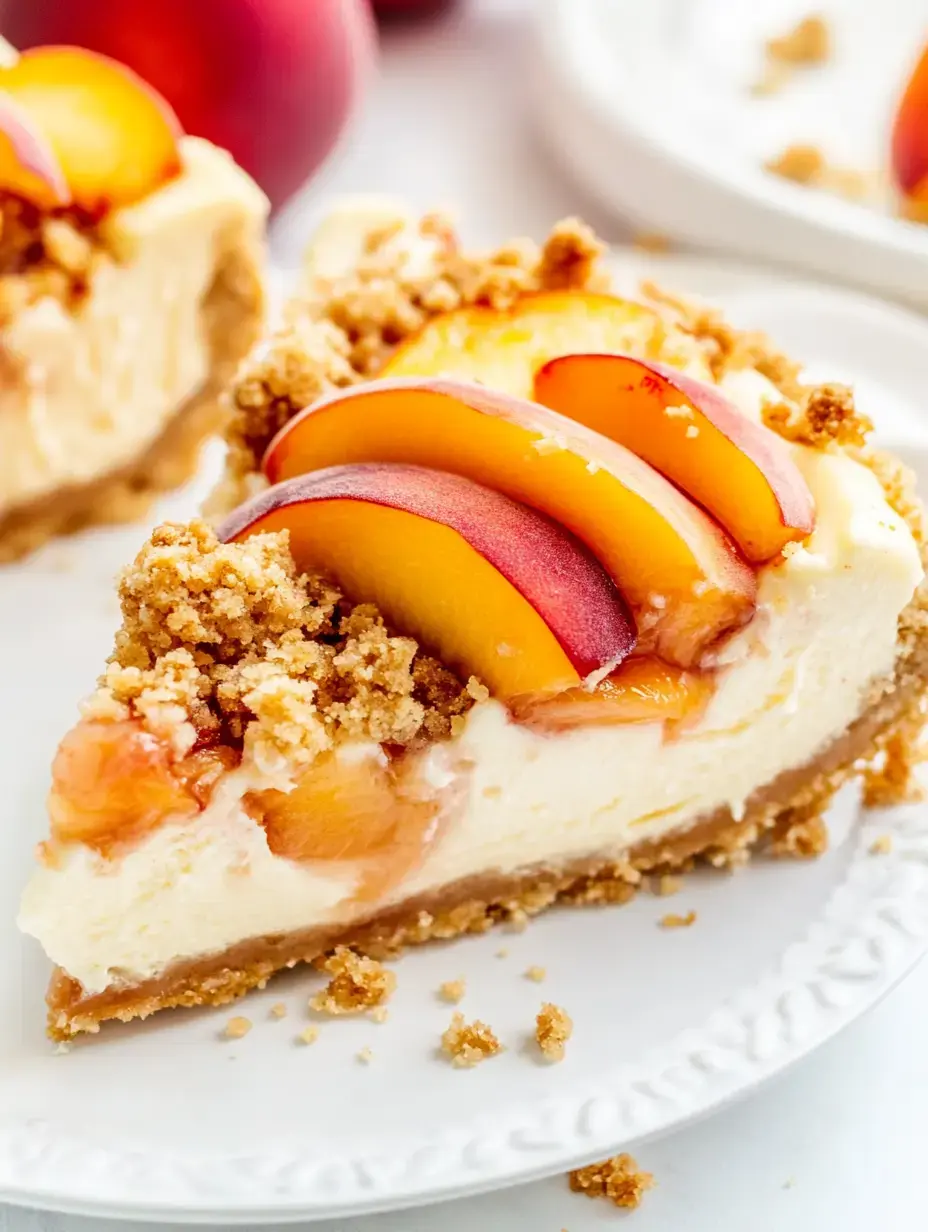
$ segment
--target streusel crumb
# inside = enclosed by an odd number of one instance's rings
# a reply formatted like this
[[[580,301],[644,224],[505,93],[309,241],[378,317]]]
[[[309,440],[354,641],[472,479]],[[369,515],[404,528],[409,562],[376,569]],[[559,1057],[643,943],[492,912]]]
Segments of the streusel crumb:
[[[356,1055],[359,1062],[363,1064],[370,1064],[373,1059],[373,1053],[370,1047],[366,1046],[359,1051]]]
[[[546,977],[546,968],[534,965],[526,969],[524,973],[525,978],[533,982],[539,983],[543,982]]]
[[[544,1003],[536,1018],[535,1038],[545,1059],[551,1062],[557,1062],[563,1059],[566,1045],[572,1034],[573,1028],[573,1021],[563,1008],[552,1003]]]
[[[134,715],[182,756],[192,747],[219,741],[264,765],[306,765],[344,739],[366,739],[406,746],[418,739],[434,740],[448,734],[452,717],[464,713],[474,702],[466,687],[437,661],[421,654],[414,640],[390,634],[373,605],[348,606],[335,589],[320,578],[298,573],[284,533],[256,535],[240,543],[222,544],[204,521],[158,526],[118,585],[123,620],[109,665],[84,710],[89,717],[117,719]]]
[[[883,855],[890,854],[892,850],[892,836],[888,834],[882,834],[875,839],[870,845],[869,850],[870,854],[877,855]]]
[[[228,1020],[223,1032],[225,1038],[235,1040],[240,1039],[249,1033],[253,1024],[249,1018],[241,1016],[234,1016]]]
[[[661,874],[657,880],[656,893],[661,897],[671,896],[677,893],[681,890],[683,883],[683,879],[677,876],[670,874]]]
[[[380,1006],[389,999],[396,987],[396,975],[376,960],[356,953],[345,947],[339,947],[320,965],[332,978],[325,989],[311,999],[311,1009],[334,1015],[354,1014]]]
[[[439,987],[438,992],[439,997],[444,1001],[454,1004],[459,1003],[464,997],[466,990],[466,983],[463,977],[455,980],[443,982]]]
[[[270,1007],[270,1016],[276,1019],[283,1019],[287,1014],[287,1008],[284,1002],[278,1002]]]
[[[805,859],[816,858],[828,849],[828,832],[825,816],[832,797],[827,794],[812,801],[808,806],[788,809],[779,816],[772,830],[769,848],[771,855],[782,858]]]
[[[489,1026],[479,1019],[467,1024],[462,1013],[456,1012],[453,1016],[450,1024],[441,1037],[442,1051],[451,1058],[452,1065],[461,1068],[474,1066],[502,1051],[502,1046]]]
[[[687,928],[693,925],[698,917],[694,910],[691,910],[683,915],[676,913],[669,913],[660,918],[659,924],[662,928],[671,929]]]
[[[826,62],[830,57],[832,52],[830,27],[825,19],[819,15],[811,15],[799,21],[793,28],[783,35],[770,38],[765,45],[766,54],[772,59],[792,65],[818,65]]]
[[[316,1025],[312,1024],[302,1030],[297,1037],[297,1042],[303,1045],[308,1046],[316,1042],[319,1035],[319,1030]]]
[[[644,1193],[654,1187],[653,1175],[640,1169],[634,1158],[628,1154],[624,1153],[601,1162],[577,1169],[569,1173],[569,1183],[572,1191],[582,1193],[591,1198],[603,1197],[609,1199],[618,1207],[634,1209],[639,1206]]]
[[[870,419],[856,409],[853,392],[848,386],[831,383],[806,387],[797,407],[781,403],[763,405],[762,416],[765,424],[785,439],[821,449],[829,446],[860,447],[864,445],[873,427]]]

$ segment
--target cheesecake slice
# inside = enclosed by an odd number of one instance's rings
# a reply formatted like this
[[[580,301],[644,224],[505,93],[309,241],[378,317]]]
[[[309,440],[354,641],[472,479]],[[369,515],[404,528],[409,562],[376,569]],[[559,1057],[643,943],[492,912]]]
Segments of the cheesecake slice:
[[[741,863],[753,849],[808,856],[825,847],[824,811],[839,785],[858,777],[870,803],[905,796],[928,678],[921,510],[902,466],[867,446],[868,423],[842,386],[803,386],[797,368],[759,336],[736,333],[716,314],[651,289],[637,303],[611,294],[594,237],[576,222],[560,224],[541,248],[523,243],[471,258],[442,219],[410,220],[389,211],[342,214],[322,231],[287,321],[236,378],[227,475],[211,501],[216,520],[159,526],[119,582],[122,621],[110,662],[52,765],[49,832],[18,917],[55,964],[48,995],[50,1035],[60,1040],[172,1006],[224,1004],[289,967],[347,944],[377,955],[535,913],[554,903],[625,902],[651,873]]]
[[[165,103],[137,78],[113,62],[78,49],[38,48],[0,68],[0,305],[0,562],[21,556],[52,536],[95,523],[139,517],[157,494],[180,484],[193,473],[201,443],[223,425],[222,392],[261,331],[264,313],[263,240],[267,204],[262,193],[226,154],[202,140],[182,135]]]

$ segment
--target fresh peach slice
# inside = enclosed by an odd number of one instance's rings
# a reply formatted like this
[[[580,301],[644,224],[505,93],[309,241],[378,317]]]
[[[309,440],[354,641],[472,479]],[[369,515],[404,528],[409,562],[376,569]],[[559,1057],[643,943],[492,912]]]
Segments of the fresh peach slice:
[[[691,666],[710,644],[751,617],[756,584],[754,574],[718,526],[677,488],[627,449],[541,406],[476,385],[436,378],[371,382],[319,402],[290,421],[269,446],[263,469],[272,483],[330,465],[374,461],[411,463],[460,474],[541,510],[576,534],[603,564],[634,609],[643,646],[682,666]]]
[[[48,209],[66,205],[70,202],[70,193],[61,167],[50,144],[38,129],[33,119],[14,99],[0,92],[0,189],[22,197],[42,208]]]
[[[517,700],[512,709],[519,721],[551,731],[565,730],[585,726],[598,726],[645,722],[669,722],[677,724],[693,718],[701,712],[712,693],[711,679],[705,675],[684,670],[649,656],[635,656],[625,662],[592,690],[573,688],[555,696]]]
[[[298,567],[318,571],[336,580],[351,597],[375,602],[393,627],[417,638],[465,676],[474,674],[499,698],[554,691],[578,684],[594,673],[608,672],[634,649],[634,627],[619,593],[603,569],[572,535],[538,513],[467,479],[412,466],[372,464],[331,468],[289,480],[263,492],[230,515],[218,533],[227,542],[261,532],[287,530]]]
[[[52,785],[49,800],[52,839],[62,843],[79,842],[108,855],[115,846],[136,841],[169,818],[193,815],[200,807],[195,794],[174,770],[169,748],[147,732],[134,720],[111,722],[82,720],[61,741],[52,768]]]
[[[541,292],[521,297],[510,310],[497,310],[486,307],[467,307],[435,317],[397,349],[382,371],[381,376],[452,376],[475,380],[517,396],[531,398],[534,372],[552,357],[582,351],[627,351],[646,347],[652,337],[664,337],[661,321],[652,309],[611,295],[575,292]]]
[[[727,401],[719,391],[662,364],[619,355],[580,354],[552,359],[535,377],[535,400],[627,447],[674,482],[724,525],[749,561],[760,563],[770,560],[789,542],[805,538],[814,528],[814,503],[807,485],[784,443],[769,429],[754,422]]]
[[[908,82],[895,115],[891,139],[891,162],[896,182],[901,191],[908,196],[917,197],[922,192],[928,198],[928,111],[928,47],[923,52]]]
[[[92,213],[130,204],[147,195],[180,170],[178,140],[181,129],[168,104],[133,72],[113,60],[79,47],[39,47],[23,53],[14,64],[0,70],[0,91],[11,97],[52,150],[74,203]],[[1,175],[2,186],[35,199],[22,183],[9,184],[5,175]]]

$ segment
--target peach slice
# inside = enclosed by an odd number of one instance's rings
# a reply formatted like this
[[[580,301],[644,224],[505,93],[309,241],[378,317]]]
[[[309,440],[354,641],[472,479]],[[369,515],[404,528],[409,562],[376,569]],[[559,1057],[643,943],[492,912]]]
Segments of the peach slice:
[[[11,97],[51,149],[75,204],[92,213],[130,204],[145,196],[180,170],[178,139],[182,130],[168,104],[133,72],[113,60],[79,47],[40,47],[23,53],[15,64],[0,70],[0,91]],[[0,174],[2,186],[36,200],[22,179],[10,183],[5,166]]]
[[[669,722],[677,724],[696,718],[712,694],[713,684],[708,676],[678,668],[648,656],[636,656],[629,659],[591,690],[573,688],[555,696],[529,699],[513,708],[518,721],[552,731],[568,730],[576,727],[612,725],[643,722]]]
[[[70,192],[61,167],[50,144],[38,129],[29,114],[10,97],[0,93],[0,186],[6,191],[23,197],[41,208],[49,209],[66,205],[70,202]]]
[[[553,359],[538,372],[535,381],[535,400],[632,450],[707,509],[726,528],[749,561],[761,563],[776,557],[787,543],[806,537],[814,528],[814,503],[807,484],[782,441],[773,432],[745,416],[715,389],[662,364],[619,355],[580,354]]]
[[[321,401],[292,419],[271,443],[263,463],[271,483],[326,466],[359,462],[406,462],[460,474],[543,511],[577,535],[605,567],[636,612],[642,646],[673,662],[690,667],[722,634],[746,622],[753,610],[755,575],[718,526],[673,485],[627,449],[543,407],[483,387],[448,379],[374,381]]]
[[[928,196],[928,49],[926,47],[916,65],[897,108],[891,135],[891,162],[896,183],[902,192],[911,197]]]
[[[411,466],[373,464],[336,467],[291,479],[263,492],[230,515],[218,532],[226,542],[266,531],[289,530],[291,549],[299,567],[319,571],[337,581],[351,597],[376,602],[390,625],[417,638],[465,676],[474,674],[499,698],[555,691],[576,685],[594,674],[608,672],[633,650],[635,629],[619,593],[603,569],[572,535],[540,514],[465,478]]]
[[[531,398],[534,372],[552,357],[582,351],[624,351],[646,347],[652,337],[664,338],[662,322],[653,310],[634,302],[604,294],[572,292],[541,292],[521,297],[510,310],[497,310],[487,307],[468,307],[437,316],[397,349],[380,374],[385,377],[445,375],[478,380],[484,384],[520,397]]]

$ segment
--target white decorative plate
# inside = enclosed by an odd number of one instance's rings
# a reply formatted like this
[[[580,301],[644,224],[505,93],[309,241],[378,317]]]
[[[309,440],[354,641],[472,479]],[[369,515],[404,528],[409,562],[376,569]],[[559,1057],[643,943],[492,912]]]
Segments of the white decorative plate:
[[[854,824],[855,804],[846,797],[835,812],[832,851],[810,864],[758,862],[741,875],[693,875],[673,901],[644,897],[624,908],[551,911],[520,934],[502,932],[410,953],[398,963],[399,985],[386,1024],[351,1020],[324,1023],[312,1048],[295,1045],[317,976],[293,972],[240,1006],[255,1028],[236,1043],[219,1039],[230,1011],[164,1013],[150,1023],[112,1029],[60,1056],[43,1037],[46,960],[14,927],[15,904],[44,824],[42,802],[51,752],[108,650],[115,614],[110,578],[144,535],[139,527],[86,535],[3,572],[0,630],[4,702],[0,718],[0,1200],[91,1214],[230,1224],[310,1219],[405,1206],[488,1189],[558,1171],[683,1124],[754,1088],[821,1044],[878,1000],[912,965],[928,944],[928,808],[898,809]],[[617,257],[624,278],[656,268],[664,283],[710,294],[747,324],[767,327],[820,372],[858,381],[863,405],[928,474],[928,427],[916,419],[922,400],[928,324],[873,302],[707,263]],[[452,1010],[434,997],[439,982],[462,976],[468,981],[463,1009],[492,1023],[508,1051],[473,1071],[454,1071],[435,1052]],[[577,1024],[565,1062],[541,1066],[523,1046],[543,998],[565,1005]],[[669,909],[699,913],[693,928],[665,932],[656,922]],[[199,490],[166,501],[162,514],[192,513]],[[871,840],[884,832],[894,837],[889,855],[869,855]],[[541,986],[522,977],[529,964],[548,969]],[[278,999],[289,1007],[283,1021],[268,1014]],[[374,1059],[364,1066],[356,1054],[368,1046]]]
[[[923,0],[834,0],[820,7],[791,0],[544,0],[538,5],[534,105],[553,152],[600,201],[644,230],[662,232],[681,241],[753,259],[770,259],[926,306],[928,302],[928,228],[899,220],[889,213],[791,183],[763,171],[763,163],[793,143],[818,145],[834,165],[879,174],[888,162],[889,131],[894,107],[928,34]],[[748,89],[761,73],[763,40],[790,28],[811,9],[824,10],[834,32],[835,53],[828,65],[796,74],[785,89],[770,97],[754,98]]]

